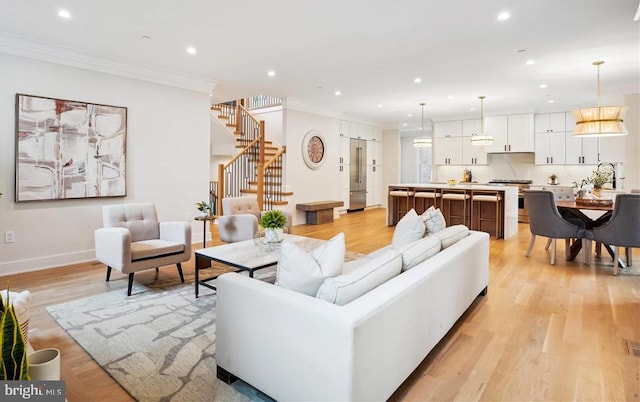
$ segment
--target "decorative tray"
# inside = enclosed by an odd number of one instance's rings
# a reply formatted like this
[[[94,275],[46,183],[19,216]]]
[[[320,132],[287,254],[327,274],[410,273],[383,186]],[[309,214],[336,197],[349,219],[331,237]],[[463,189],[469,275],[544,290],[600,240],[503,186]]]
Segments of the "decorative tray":
[[[576,204],[582,205],[601,206],[608,206],[613,205],[613,200],[611,199],[594,199],[580,198],[576,198],[575,200]]]

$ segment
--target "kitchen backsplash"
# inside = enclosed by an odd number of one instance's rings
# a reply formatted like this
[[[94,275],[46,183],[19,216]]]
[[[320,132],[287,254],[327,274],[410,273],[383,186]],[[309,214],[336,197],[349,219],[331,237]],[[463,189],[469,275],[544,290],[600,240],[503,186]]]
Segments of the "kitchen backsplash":
[[[437,166],[434,173],[434,181],[445,181],[452,178],[462,180],[464,169],[471,169],[473,181],[485,183],[493,179],[509,179],[532,180],[534,184],[547,184],[550,174],[556,174],[560,185],[571,185],[574,181],[580,183],[584,179],[591,176],[597,165],[534,165],[534,153],[516,153],[512,154],[488,154],[488,165],[444,166]],[[618,181],[618,187],[624,186],[624,182]]]

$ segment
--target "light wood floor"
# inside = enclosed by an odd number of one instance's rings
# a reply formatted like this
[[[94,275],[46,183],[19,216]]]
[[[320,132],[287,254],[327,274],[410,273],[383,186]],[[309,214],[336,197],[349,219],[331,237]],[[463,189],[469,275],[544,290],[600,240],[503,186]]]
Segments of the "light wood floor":
[[[524,257],[529,238],[528,226],[521,223],[517,237],[506,240],[491,241],[489,291],[487,297],[479,297],[463,317],[391,398],[395,401],[458,400],[589,400],[593,401],[640,400],[640,356],[630,356],[628,341],[640,342],[640,255],[636,249],[633,274],[623,272],[617,277],[612,276],[611,259],[604,257],[589,268],[580,261],[568,262],[564,261],[564,245],[559,241],[557,264],[549,265],[549,253],[544,250],[545,240],[540,237],[530,258]],[[131,401],[129,395],[84,352],[46,312],[46,306],[114,290],[121,291],[126,298],[126,277],[116,272],[106,284],[104,266],[96,262],[31,273],[1,277],[0,284],[9,279],[13,290],[29,289],[33,294],[30,340],[35,348],[54,347],[61,349],[63,362],[62,373],[69,401]],[[332,224],[294,226],[294,234],[327,239],[340,232],[345,232],[348,250],[366,253],[390,243],[394,228],[385,226],[385,210],[378,209],[343,215]],[[135,275],[138,281],[166,280],[177,276],[175,267],[164,267],[157,276],[153,270]],[[183,265],[187,282],[193,282],[193,260]]]

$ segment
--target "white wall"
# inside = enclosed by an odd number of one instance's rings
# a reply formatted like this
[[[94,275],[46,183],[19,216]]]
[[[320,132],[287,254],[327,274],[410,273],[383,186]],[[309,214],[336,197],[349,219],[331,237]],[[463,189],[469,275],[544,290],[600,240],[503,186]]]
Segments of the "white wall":
[[[305,223],[306,218],[304,211],[295,210],[295,203],[340,199],[340,190],[338,177],[339,155],[339,119],[332,117],[324,116],[302,111],[286,108],[284,112],[284,124],[283,131],[285,135],[287,148],[286,157],[286,168],[287,174],[286,183],[290,186],[294,194],[287,209],[293,215],[293,225]],[[311,130],[316,130],[322,133],[325,140],[325,160],[321,167],[315,170],[308,168],[304,162],[302,155],[302,141],[306,133]]]
[[[640,189],[640,94],[632,94],[625,96],[625,105],[629,108],[624,120],[624,123],[629,133],[627,137],[626,156],[627,163],[625,164],[624,177],[625,175],[624,186],[624,190],[636,189]]]
[[[18,57],[0,54],[0,191],[4,194],[0,200],[0,235],[9,230],[15,231],[15,243],[6,244],[0,238],[0,275],[80,262],[94,259],[94,230],[101,226],[101,207],[105,204],[144,201],[155,202],[161,220],[191,220],[196,211],[193,203],[208,196],[209,166],[209,94],[186,90]],[[14,203],[15,101],[15,93],[19,93],[128,107],[127,166],[127,198],[47,201]],[[192,221],[194,242],[201,241],[202,225]]]

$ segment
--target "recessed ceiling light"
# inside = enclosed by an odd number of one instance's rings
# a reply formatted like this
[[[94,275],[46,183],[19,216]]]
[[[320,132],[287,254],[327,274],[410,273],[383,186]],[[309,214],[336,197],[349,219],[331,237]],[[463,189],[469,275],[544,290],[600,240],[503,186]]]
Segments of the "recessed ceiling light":
[[[477,110],[473,107],[472,107],[468,110],[473,111]]]
[[[506,12],[502,12],[497,16],[497,20],[499,21],[503,21],[509,19],[511,15],[509,14],[511,13],[504,11]]]
[[[450,95],[446,98],[451,99],[455,98],[451,95]]]
[[[527,65],[531,65],[535,64],[535,60],[531,59],[528,60],[524,63]]]
[[[412,117],[413,116],[410,112],[408,115],[407,113],[407,117]]]
[[[546,84],[540,84],[539,87],[540,88],[542,89],[547,88],[548,85]]]
[[[402,123],[403,126],[408,126],[408,124],[406,123]]]
[[[270,77],[274,77],[276,74],[277,73],[273,70],[269,70],[267,73],[268,76]]]
[[[339,96],[343,93],[339,90],[336,90],[334,94],[337,96]]]
[[[414,79],[414,83],[421,83],[422,81],[423,80],[419,77],[418,77]]]
[[[187,47],[186,51],[188,54],[195,55],[197,53],[197,49],[194,47],[191,46]]]
[[[66,19],[70,19],[71,17],[70,11],[62,9],[58,11],[57,15],[61,18]]]
[[[552,104],[556,102],[552,99],[551,99],[547,101],[549,102],[548,103]]]
[[[382,108],[384,106],[382,104],[378,104],[377,106],[378,108]]]

